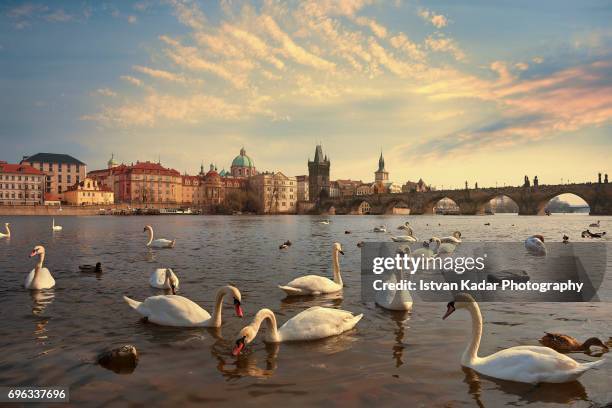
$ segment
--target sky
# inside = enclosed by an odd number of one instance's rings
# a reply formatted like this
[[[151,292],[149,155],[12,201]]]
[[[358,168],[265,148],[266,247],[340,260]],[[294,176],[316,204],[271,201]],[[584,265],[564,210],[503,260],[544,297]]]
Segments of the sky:
[[[228,1],[147,0],[133,1],[42,1],[20,2],[8,0],[0,5],[0,158],[11,163],[36,152],[68,153],[87,163],[89,170],[103,168],[113,152],[120,163],[154,160],[185,173],[197,174],[201,163],[227,169],[243,145],[259,170],[280,171],[289,175],[307,174],[307,163],[319,142],[331,160],[331,178],[373,180],[381,150],[392,181],[400,183],[421,178],[437,188],[462,187],[465,181],[482,186],[520,185],[525,175],[538,176],[541,185],[596,180],[598,172],[612,173],[612,27],[612,4],[608,1],[410,1],[406,0]]]

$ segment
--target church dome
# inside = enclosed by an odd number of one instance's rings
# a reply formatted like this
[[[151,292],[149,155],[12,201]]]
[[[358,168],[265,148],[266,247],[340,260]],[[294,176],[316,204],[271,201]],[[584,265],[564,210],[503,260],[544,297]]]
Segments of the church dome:
[[[119,163],[114,160],[114,154],[112,154],[111,157],[107,163],[109,168],[115,167],[119,165]]]
[[[234,158],[231,165],[234,167],[255,167],[253,160],[248,156],[247,157],[246,152],[244,148],[241,148],[240,153],[239,155]]]

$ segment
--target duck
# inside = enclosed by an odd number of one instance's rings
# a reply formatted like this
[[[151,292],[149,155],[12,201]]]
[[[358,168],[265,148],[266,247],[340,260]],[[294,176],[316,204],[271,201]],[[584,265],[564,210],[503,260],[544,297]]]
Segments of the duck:
[[[386,289],[384,290],[377,290],[375,293],[375,303],[387,310],[402,311],[412,310],[413,300],[408,290],[394,290]],[[405,280],[404,271],[402,268],[389,271],[389,275],[384,279],[384,283],[394,284]],[[402,258],[405,255],[411,256],[410,246],[406,245],[398,248],[397,252]]]
[[[483,224],[486,226],[490,226],[491,225],[490,222],[488,222]]]
[[[273,311],[266,308],[259,310],[251,323],[240,331],[235,342],[232,352],[234,356],[239,355],[247,344],[252,342],[258,334],[261,324],[266,320],[267,326],[266,335],[263,340],[268,343],[277,343],[293,341],[311,341],[339,335],[344,332],[353,329],[362,318],[363,314],[355,315],[348,311],[318,306],[313,306],[299,313],[287,321],[279,328]]]
[[[0,233],[0,238],[10,238],[11,236],[11,232],[9,226],[10,228],[10,223],[6,223],[4,224],[5,228],[5,233]]]
[[[604,359],[586,363],[580,363],[571,358],[548,347],[538,346],[518,346],[505,349],[484,357],[479,357],[478,352],[483,330],[483,319],[478,304],[471,295],[464,293],[458,293],[453,300],[447,304],[447,310],[442,319],[447,319],[452,313],[459,309],[465,309],[470,313],[472,322],[472,336],[461,358],[461,365],[471,369],[483,375],[503,380],[534,384],[543,383],[562,383],[574,381],[587,371],[604,363]]]
[[[538,255],[546,255],[547,251],[544,242],[544,237],[541,235],[533,235],[525,240],[524,244],[527,251],[533,254]]]
[[[397,227],[397,229],[401,230],[405,230],[410,229],[411,231],[411,227],[409,222],[407,220],[405,223]]]
[[[94,265],[88,264],[80,265],[79,268],[81,272],[91,272],[98,273],[102,272],[102,266],[100,262],[98,262]]]
[[[441,243],[459,244],[463,241],[461,241],[461,237],[462,235],[460,231],[454,231],[452,235],[440,238]]]
[[[590,222],[589,227],[593,227],[598,228],[600,227],[600,220],[599,220],[595,223],[591,223]]]
[[[386,226],[382,225],[378,226],[373,228],[373,232],[377,232],[382,233],[387,232]]]
[[[123,297],[127,304],[145,318],[146,321],[159,325],[177,327],[220,327],[222,323],[222,313],[223,300],[226,295],[232,297],[236,315],[243,318],[243,311],[241,305],[241,293],[236,287],[227,285],[221,288],[217,291],[215,305],[212,316],[205,310],[189,299],[178,295],[161,295],[148,297],[142,303],[125,296]]]
[[[279,249],[285,249],[292,245],[292,242],[290,240],[286,240],[284,243],[279,246]]]
[[[179,280],[177,276],[171,268],[157,268],[151,275],[149,281],[151,287],[159,289],[171,289],[172,294],[176,294],[176,290],[179,286]]]
[[[55,224],[55,221],[53,217],[52,222],[52,231],[60,231],[64,228],[62,226],[58,225]]]
[[[35,290],[40,290],[53,288],[55,285],[55,280],[48,269],[43,267],[44,257],[45,259],[45,248],[41,245],[36,245],[33,249],[29,257],[39,256],[39,260],[35,267],[26,277],[24,284],[26,289]]]
[[[365,242],[363,241],[358,241],[360,242],[356,242],[358,243],[356,244],[358,248],[363,248],[365,246]]]
[[[568,237],[565,233],[562,238],[562,242],[565,244],[567,244],[569,241],[569,235]]]
[[[436,237],[432,237],[430,240],[430,243],[434,243],[435,247],[434,251],[436,255],[449,255],[453,253],[455,251],[456,247],[454,244],[450,243],[442,243],[440,238]]]
[[[343,283],[340,271],[339,262],[339,254],[345,255],[340,244],[341,243],[334,243],[332,247],[333,273],[333,280],[322,276],[312,275],[303,276],[295,279],[283,286],[277,286],[289,296],[319,295],[323,294],[339,292],[343,287]]]
[[[583,237],[581,238],[601,238],[606,235],[606,232],[605,231],[600,233],[594,233],[587,229],[587,230],[582,232],[581,236]]]
[[[149,240],[146,245],[147,247],[160,248],[174,248],[177,239],[171,240],[160,238],[154,240],[154,232],[152,226],[146,225],[144,228],[143,232],[149,232]]]
[[[591,346],[601,347],[604,351],[608,351],[609,349],[599,338],[593,337],[587,339],[584,343],[580,343],[578,340],[571,336],[563,334],[545,332],[545,334],[539,341],[542,345],[563,353],[576,352],[588,352]]]
[[[349,230],[345,230],[344,233],[346,234],[350,234],[353,233]]]

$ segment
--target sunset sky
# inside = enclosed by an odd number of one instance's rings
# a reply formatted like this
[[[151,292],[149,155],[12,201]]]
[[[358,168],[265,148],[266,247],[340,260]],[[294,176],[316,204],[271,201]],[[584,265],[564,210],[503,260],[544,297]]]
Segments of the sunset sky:
[[[113,151],[119,161],[157,160],[182,172],[196,173],[202,161],[227,169],[242,145],[260,170],[279,170],[289,175],[307,174],[306,162],[319,141],[332,160],[332,177],[372,180],[382,148],[391,180],[401,183],[421,178],[437,187],[462,186],[465,180],[484,186],[522,183],[524,175],[538,175],[541,184],[595,180],[599,171],[611,173],[612,133],[612,4],[608,1],[485,1],[332,0],[281,2],[145,0],[139,1],[61,1],[3,2],[0,6],[0,160],[17,161],[24,155],[42,152],[69,153],[87,163],[90,170],[103,167]]]

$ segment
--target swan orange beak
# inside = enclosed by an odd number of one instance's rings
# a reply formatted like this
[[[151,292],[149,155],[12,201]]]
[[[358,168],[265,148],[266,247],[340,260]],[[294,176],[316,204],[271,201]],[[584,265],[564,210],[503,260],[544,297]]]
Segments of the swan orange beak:
[[[232,355],[234,356],[238,356],[241,352],[245,346],[244,337],[242,338],[237,340],[235,345],[232,351]]]
[[[35,250],[33,250],[30,255],[30,257],[32,257],[38,254],[37,253]]]
[[[453,303],[454,302],[452,302],[447,305],[447,310],[443,317],[442,318],[443,320],[450,316],[456,309]]]
[[[234,299],[234,306],[236,315],[241,318],[243,317],[243,309],[242,309],[240,301],[239,301],[236,299]]]

